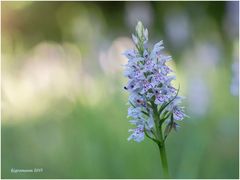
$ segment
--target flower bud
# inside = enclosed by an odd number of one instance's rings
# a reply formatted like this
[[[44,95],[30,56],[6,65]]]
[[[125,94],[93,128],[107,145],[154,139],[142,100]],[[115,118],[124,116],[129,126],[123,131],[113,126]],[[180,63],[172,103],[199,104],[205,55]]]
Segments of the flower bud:
[[[141,38],[145,36],[143,34],[144,30],[144,27],[141,21],[139,21],[136,27],[136,31],[137,35],[139,38],[139,39],[143,39]]]

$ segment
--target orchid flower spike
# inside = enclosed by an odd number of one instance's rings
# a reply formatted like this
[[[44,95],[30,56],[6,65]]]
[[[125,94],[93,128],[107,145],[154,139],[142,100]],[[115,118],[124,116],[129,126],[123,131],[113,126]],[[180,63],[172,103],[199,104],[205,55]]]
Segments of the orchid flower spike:
[[[131,134],[128,140],[133,140],[137,142],[144,140],[145,135],[150,137],[156,141],[160,141],[158,132],[155,132],[159,125],[165,124],[166,127],[164,137],[168,136],[172,128],[175,129],[179,127],[178,122],[182,120],[185,116],[183,109],[180,105],[181,103],[181,98],[178,94],[178,89],[172,86],[171,81],[175,79],[175,77],[169,74],[173,72],[166,64],[166,62],[172,60],[170,56],[165,55],[162,51],[164,49],[163,44],[163,40],[155,44],[152,50],[147,48],[148,36],[148,30],[144,28],[143,23],[138,22],[136,29],[136,34],[132,34],[132,39],[137,49],[128,50],[123,53],[128,59],[128,62],[125,66],[124,75],[128,78],[128,82],[124,88],[129,92],[129,102],[130,106],[128,112],[128,116],[133,119],[130,122],[136,126],[134,129],[130,129]]]
[[[151,50],[147,45],[148,39],[148,30],[144,28],[143,23],[138,22],[136,29],[136,33],[131,35],[136,48],[134,49],[127,50],[123,53],[129,61],[125,66],[124,76],[128,77],[128,82],[123,88],[129,92],[129,102],[128,117],[131,118],[130,123],[136,126],[128,131],[131,133],[128,140],[133,140],[139,142],[143,141],[146,136],[158,144],[161,149],[167,137],[173,128],[176,130],[179,126],[178,122],[184,119],[185,114],[181,105],[181,98],[178,94],[179,90],[172,85],[172,80],[174,80],[176,76],[172,76],[173,70],[165,64],[166,62],[172,60],[171,56],[165,55],[162,50],[164,49],[163,44],[163,40],[155,44]],[[162,131],[163,127],[165,131]]]

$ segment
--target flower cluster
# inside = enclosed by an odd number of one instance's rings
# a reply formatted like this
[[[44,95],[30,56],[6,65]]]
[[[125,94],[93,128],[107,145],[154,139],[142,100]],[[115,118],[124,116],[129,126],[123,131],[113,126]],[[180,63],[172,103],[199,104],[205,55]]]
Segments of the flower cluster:
[[[129,92],[129,102],[130,106],[128,110],[128,116],[131,118],[130,123],[136,126],[134,129],[130,129],[131,134],[128,140],[133,140],[140,143],[144,138],[145,135],[155,141],[160,141],[162,140],[159,135],[159,129],[163,124],[165,128],[164,137],[165,139],[172,129],[176,129],[179,125],[176,123],[185,117],[183,110],[184,109],[178,105],[181,103],[181,98],[178,94],[178,89],[172,86],[171,82],[176,78],[172,75],[174,71],[168,67],[165,63],[171,60],[171,56],[166,55],[161,51],[164,49],[162,41],[156,43],[151,51],[147,46],[148,38],[148,30],[144,28],[141,22],[138,22],[136,29],[136,34],[131,36],[136,47],[136,49],[128,50],[123,53],[128,59],[128,62],[125,66],[124,74],[129,80],[124,89]]]

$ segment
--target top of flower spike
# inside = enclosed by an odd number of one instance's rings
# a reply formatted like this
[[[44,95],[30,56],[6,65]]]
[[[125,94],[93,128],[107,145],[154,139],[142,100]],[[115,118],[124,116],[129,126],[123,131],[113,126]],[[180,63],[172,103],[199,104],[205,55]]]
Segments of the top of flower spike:
[[[146,29],[144,29],[144,27],[141,21],[139,21],[136,27],[136,32],[139,39],[140,37],[142,41],[143,40],[144,42],[144,40],[148,40],[148,30]]]
[[[144,28],[144,27],[141,21],[139,21],[136,27],[136,35],[132,34],[132,37],[133,41],[135,44],[140,54],[143,55],[144,51],[143,46],[144,48],[148,40],[148,30]]]

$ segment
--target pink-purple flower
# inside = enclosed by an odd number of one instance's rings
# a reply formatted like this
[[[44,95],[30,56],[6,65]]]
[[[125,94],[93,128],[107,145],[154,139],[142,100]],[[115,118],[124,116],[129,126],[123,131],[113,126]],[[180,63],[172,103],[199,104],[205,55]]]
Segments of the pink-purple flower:
[[[139,22],[136,28],[136,34],[131,36],[136,47],[136,49],[128,50],[123,53],[127,58],[128,62],[125,66],[124,74],[128,79],[128,83],[123,88],[129,92],[129,102],[130,106],[128,111],[128,115],[131,119],[131,123],[137,127],[130,130],[131,134],[128,140],[133,140],[140,143],[144,138],[145,135],[153,139],[157,139],[155,130],[160,125],[155,123],[165,123],[167,129],[171,125],[175,127],[179,127],[176,121],[182,120],[185,116],[185,114],[182,107],[180,107],[181,99],[176,88],[172,86],[172,81],[176,77],[169,74],[173,72],[167,65],[166,62],[171,60],[171,56],[165,55],[163,52],[163,40],[155,44],[152,50],[147,47],[148,35],[148,31],[143,26],[141,22]],[[161,118],[160,114],[165,114],[165,116]],[[158,120],[153,119],[157,117]]]

